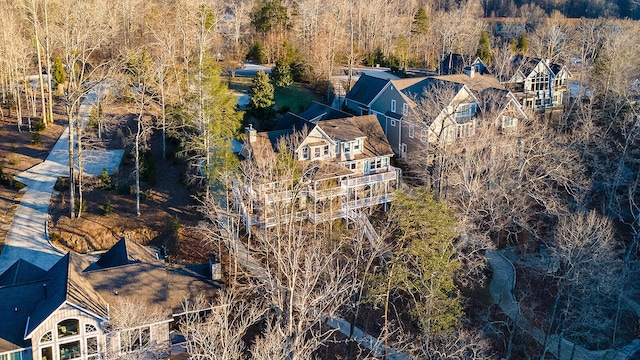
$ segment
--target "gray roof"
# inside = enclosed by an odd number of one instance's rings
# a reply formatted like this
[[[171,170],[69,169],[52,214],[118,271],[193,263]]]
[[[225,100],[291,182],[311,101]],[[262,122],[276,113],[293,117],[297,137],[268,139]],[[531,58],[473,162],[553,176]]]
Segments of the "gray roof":
[[[331,107],[330,106],[313,101],[306,110],[299,114],[298,116],[308,121],[314,121],[343,118],[353,117],[353,115]]]
[[[369,105],[373,100],[382,90],[387,84],[391,80],[379,78],[363,74],[356,83],[346,96],[346,99],[352,100],[362,104]]]
[[[0,275],[0,353],[27,347],[31,344],[23,338],[29,334],[65,302],[78,306],[94,316],[108,320],[108,303],[115,302],[119,298],[131,297],[135,302],[145,306],[162,308],[168,316],[180,309],[181,302],[202,293],[209,301],[219,287],[218,283],[210,280],[210,270],[208,266],[194,267],[169,266],[155,256],[154,252],[144,246],[123,238],[95,263],[91,263],[86,256],[70,252],[63,257],[47,271],[41,269],[23,260],[16,261],[13,265]],[[206,270],[201,274],[195,270]]]

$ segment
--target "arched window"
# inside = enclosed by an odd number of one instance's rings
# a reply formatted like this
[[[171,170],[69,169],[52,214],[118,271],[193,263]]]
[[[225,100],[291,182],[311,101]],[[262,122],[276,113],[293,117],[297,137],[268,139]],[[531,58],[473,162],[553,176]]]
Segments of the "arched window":
[[[97,331],[97,328],[92,324],[85,324],[85,333],[88,334],[92,333]]]
[[[58,338],[62,338],[70,336],[79,335],[79,321],[76,319],[66,319],[58,323],[57,327],[58,333]]]
[[[40,343],[52,342],[51,341],[53,340],[52,336],[52,332],[50,331],[42,335],[41,340],[40,338]]]

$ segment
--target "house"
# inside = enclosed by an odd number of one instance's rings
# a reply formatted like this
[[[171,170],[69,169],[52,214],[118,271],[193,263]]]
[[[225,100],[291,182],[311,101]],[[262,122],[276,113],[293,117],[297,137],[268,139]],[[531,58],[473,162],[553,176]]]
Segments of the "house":
[[[394,154],[375,115],[352,116],[332,119],[307,120],[289,113],[290,126],[286,127],[280,122],[281,129],[259,133],[251,127],[247,128],[246,147],[243,156],[254,161],[257,167],[274,160],[279,152],[285,151],[295,161],[300,172],[300,180],[292,184],[290,176],[283,180],[272,176],[272,170],[263,170],[257,181],[252,181],[246,176],[242,187],[248,203],[243,210],[247,224],[269,227],[290,219],[293,213],[296,220],[308,220],[314,223],[353,216],[353,210],[387,204],[392,198],[392,192],[400,186],[400,170],[392,166],[390,159]]]
[[[170,265],[159,259],[154,251],[133,241],[123,238],[94,263],[85,255],[69,252],[46,271],[22,259],[17,261],[0,275],[0,360],[34,359],[42,360],[99,359],[124,353],[153,348],[161,350],[170,346],[169,329],[170,325],[182,310],[182,302],[200,295],[211,299],[219,287],[218,283],[201,274],[216,268],[209,265],[191,268]],[[114,311],[125,302],[132,304],[141,314],[145,308],[158,314],[146,322],[133,324],[129,327],[115,327]]]
[[[519,102],[526,108],[542,111],[546,109],[554,109],[561,108],[567,99],[568,93],[568,84],[571,74],[565,66],[559,64],[551,63],[549,59],[531,58],[518,55],[513,58],[511,65],[512,72],[510,72],[501,79],[505,87],[514,93]]]
[[[485,75],[490,74],[487,65],[479,57],[475,57],[474,62],[469,62],[463,55],[455,53],[441,54],[441,60],[439,64],[439,75],[448,75],[461,74],[470,71],[472,67],[474,71],[479,74]]]
[[[525,119],[526,115],[514,94],[504,88],[497,78],[476,71],[481,63],[475,62],[476,66],[467,66],[462,74],[456,74],[395,80],[387,80],[383,86],[379,81],[367,77],[361,78],[347,96],[346,107],[353,111],[358,110],[375,114],[378,118],[391,147],[400,158],[406,158],[409,153],[427,149],[427,143],[450,143],[459,139],[474,136],[477,124],[478,114],[483,112],[495,117],[491,120],[501,129],[517,126],[518,119]],[[379,94],[372,94],[376,88]]]

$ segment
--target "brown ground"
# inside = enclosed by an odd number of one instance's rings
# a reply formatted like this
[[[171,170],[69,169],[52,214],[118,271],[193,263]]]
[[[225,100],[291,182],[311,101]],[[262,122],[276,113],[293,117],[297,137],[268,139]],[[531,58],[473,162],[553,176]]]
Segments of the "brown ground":
[[[53,146],[65,128],[64,119],[61,115],[54,115],[54,122],[40,132],[40,144],[31,143],[33,134],[28,130],[28,118],[23,120],[22,132],[18,131],[14,112],[10,118],[7,109],[2,109],[2,115],[0,115],[0,164],[2,171],[0,190],[0,250],[3,245],[16,208],[19,203],[22,194],[19,190],[21,186],[13,181],[13,177],[18,174],[44,161]],[[60,108],[53,110],[60,114]],[[32,125],[38,120],[33,119]]]
[[[135,216],[135,192],[129,190],[134,183],[133,173],[134,160],[130,153],[131,144],[126,147],[125,156],[117,173],[110,177],[114,188],[110,190],[103,190],[99,177],[86,177],[83,194],[87,209],[80,219],[69,219],[68,187],[61,186],[53,193],[50,211],[51,217],[49,230],[52,241],[61,247],[83,253],[107,249],[123,236],[127,236],[141,243],[158,246],[166,246],[174,259],[180,262],[200,262],[209,259],[211,250],[203,246],[197,233],[191,229],[200,219],[188,188],[182,184],[186,165],[173,157],[168,160],[163,160],[160,152],[161,146],[158,133],[149,142],[152,151],[156,177],[155,183],[141,181],[141,189],[147,192],[147,199],[141,201],[141,216]],[[57,108],[54,125],[48,127],[41,134],[42,144],[38,146],[31,145],[31,135],[28,131],[18,134],[14,118],[4,118],[0,125],[0,163],[8,178],[44,160],[66,126],[61,108]],[[100,144],[109,148],[123,148],[123,134],[131,133],[126,127],[132,125],[132,116],[128,105],[115,103],[105,108],[105,117],[114,124],[112,130]],[[4,240],[16,206],[19,201],[19,192],[8,185],[0,186],[0,241]],[[105,215],[103,209],[108,200],[111,204],[111,212]]]

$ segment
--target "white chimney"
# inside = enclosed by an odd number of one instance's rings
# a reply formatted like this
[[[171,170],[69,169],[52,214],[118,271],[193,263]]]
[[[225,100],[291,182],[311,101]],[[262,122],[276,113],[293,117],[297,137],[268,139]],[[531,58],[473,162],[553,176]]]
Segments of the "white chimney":
[[[252,124],[249,124],[249,127],[245,128],[247,139],[249,142],[250,143],[254,143],[256,140],[257,135],[257,131],[252,127]]]

